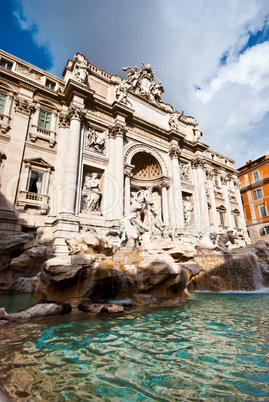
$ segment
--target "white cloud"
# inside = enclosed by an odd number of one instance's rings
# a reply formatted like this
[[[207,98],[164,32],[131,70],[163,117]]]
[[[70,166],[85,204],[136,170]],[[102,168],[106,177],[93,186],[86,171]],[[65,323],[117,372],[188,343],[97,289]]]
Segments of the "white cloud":
[[[219,68],[218,74],[205,88],[197,92],[197,96],[205,103],[211,99],[217,91],[221,90],[224,86],[231,83],[235,84],[246,85],[253,91],[253,95],[262,91],[265,87],[269,87],[269,42],[265,42],[248,49],[244,53],[240,55],[238,60]]]
[[[269,80],[267,72],[269,65],[269,42],[252,47],[241,54],[242,50],[247,44],[250,34],[254,34],[263,29],[269,14],[269,0],[168,0],[97,0],[17,0],[22,12],[17,11],[17,17],[23,29],[33,29],[34,40],[41,46],[46,46],[51,55],[53,64],[51,72],[61,76],[66,61],[79,51],[86,55],[89,60],[110,72],[118,73],[125,76],[120,67],[128,65],[134,66],[142,61],[150,63],[156,69],[166,91],[163,98],[179,110],[183,109],[199,120],[201,128],[204,132],[203,140],[211,145],[209,139],[212,139],[212,148],[237,159],[240,166],[245,162],[252,142],[255,153],[269,153],[267,139],[256,131],[256,126],[263,127],[269,112]],[[224,54],[228,55],[223,66],[220,61]],[[219,142],[225,145],[229,143],[229,148],[216,144]],[[195,87],[202,88],[198,92]]]

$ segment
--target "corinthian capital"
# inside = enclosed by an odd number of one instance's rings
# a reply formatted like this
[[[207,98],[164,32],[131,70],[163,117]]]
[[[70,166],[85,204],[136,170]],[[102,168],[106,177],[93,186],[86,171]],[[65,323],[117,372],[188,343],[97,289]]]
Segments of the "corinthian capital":
[[[68,114],[61,112],[59,115],[59,127],[62,128],[68,128],[70,125],[70,118]]]
[[[180,150],[178,146],[172,146],[169,151],[169,155],[171,159],[177,158],[178,159],[180,155]]]
[[[68,115],[71,121],[73,119],[80,120],[78,121],[84,120],[85,116],[85,111],[79,107],[73,105],[69,108],[68,113]]]
[[[15,112],[19,112],[24,114],[29,115],[34,112],[35,108],[34,109],[34,104],[25,99],[16,96],[14,100],[15,102]]]
[[[127,129],[126,127],[118,123],[113,126],[109,128],[109,138],[123,137],[126,135]]]
[[[200,157],[195,158],[193,161],[192,159],[191,165],[192,163],[192,167],[196,169],[201,168],[203,169],[204,167],[205,161]]]
[[[213,180],[213,175],[214,177],[213,171],[209,169],[206,169],[206,179],[209,180]]]

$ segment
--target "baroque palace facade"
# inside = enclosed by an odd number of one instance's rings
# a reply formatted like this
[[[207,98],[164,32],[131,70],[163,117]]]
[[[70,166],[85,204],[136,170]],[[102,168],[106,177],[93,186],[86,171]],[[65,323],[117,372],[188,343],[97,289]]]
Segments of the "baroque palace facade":
[[[251,240],[255,242],[261,239],[268,241],[269,239],[269,155],[265,155],[253,161],[249,160],[245,165],[238,169],[239,173],[239,178],[241,186],[241,194],[247,229]]]
[[[127,219],[137,226],[141,232],[149,230],[165,234],[172,233],[180,238],[189,239],[214,233],[218,234],[233,230],[237,244],[242,245],[247,238],[246,229],[240,195],[240,184],[233,160],[211,150],[201,139],[202,133],[196,120],[162,101],[163,85],[155,80],[155,72],[149,64],[133,68],[129,67],[122,69],[128,74],[126,79],[105,71],[88,61],[82,54],[78,53],[65,66],[62,79],[48,73],[1,50],[0,52],[0,164],[1,180],[0,231],[6,233],[34,230],[54,238],[56,251],[61,254],[65,247],[64,238],[73,233],[93,228],[103,234],[114,228],[119,230]]]

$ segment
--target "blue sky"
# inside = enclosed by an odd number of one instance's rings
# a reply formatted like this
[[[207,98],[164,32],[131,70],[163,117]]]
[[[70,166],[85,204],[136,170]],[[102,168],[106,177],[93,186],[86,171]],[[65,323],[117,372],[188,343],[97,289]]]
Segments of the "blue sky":
[[[178,110],[184,109],[185,114],[194,116],[199,122],[200,127],[204,134],[202,140],[213,149],[236,160],[236,167],[243,165],[246,161],[269,153],[269,0],[263,0],[69,0],[0,0],[0,15],[2,32],[9,32],[0,38],[0,48],[60,77],[67,61],[78,51],[84,54],[91,62],[112,73],[116,73],[126,77],[121,67],[140,65],[141,61],[151,64],[157,71],[157,79],[162,81],[165,91],[163,99]]]

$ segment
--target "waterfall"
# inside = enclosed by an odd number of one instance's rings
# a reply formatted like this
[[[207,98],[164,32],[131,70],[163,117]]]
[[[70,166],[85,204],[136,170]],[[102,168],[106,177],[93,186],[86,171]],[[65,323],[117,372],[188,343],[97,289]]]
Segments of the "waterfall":
[[[229,254],[225,255],[199,255],[195,257],[195,261],[204,269],[199,274],[192,278],[189,287],[190,290],[231,291],[243,291],[241,290],[249,291],[258,289],[264,286],[263,283],[263,277],[260,266],[255,255],[250,254],[246,255],[232,255]]]

